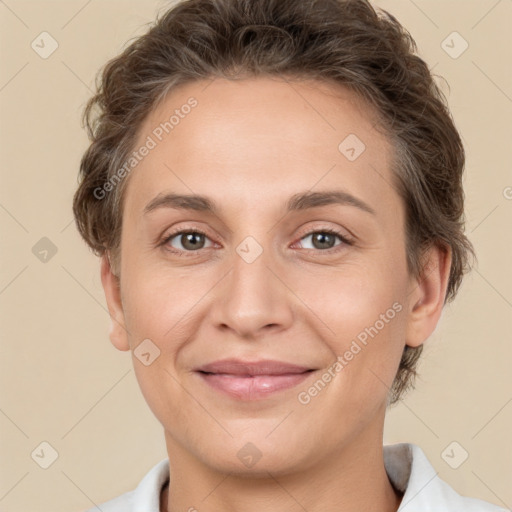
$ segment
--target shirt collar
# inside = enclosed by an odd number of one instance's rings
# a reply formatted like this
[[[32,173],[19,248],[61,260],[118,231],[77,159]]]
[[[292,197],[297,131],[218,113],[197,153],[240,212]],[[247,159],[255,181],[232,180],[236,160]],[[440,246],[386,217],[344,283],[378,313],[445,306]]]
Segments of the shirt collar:
[[[439,510],[449,504],[450,508],[445,508],[441,510],[503,510],[481,501],[462,497],[458,494],[447,484],[440,479],[421,448],[415,444],[405,443],[383,446],[383,453],[385,469],[392,484],[395,488],[404,494],[398,512],[415,512]],[[160,512],[160,497],[162,488],[169,481],[169,459],[165,458],[159,462],[147,473],[133,492],[133,511],[143,510],[147,512]],[[486,504],[486,508],[476,508]]]

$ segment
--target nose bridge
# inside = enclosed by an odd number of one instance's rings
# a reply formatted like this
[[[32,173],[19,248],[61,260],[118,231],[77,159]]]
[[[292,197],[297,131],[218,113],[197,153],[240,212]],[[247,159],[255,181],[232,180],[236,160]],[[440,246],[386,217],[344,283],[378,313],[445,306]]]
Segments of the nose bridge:
[[[231,329],[241,336],[248,337],[256,337],[260,331],[267,329],[271,326],[275,329],[287,327],[291,321],[292,313],[286,288],[274,274],[275,257],[272,253],[271,244],[266,248],[253,237],[247,237],[235,249],[232,256],[232,270],[224,281],[217,306],[217,314],[215,320],[218,326]]]

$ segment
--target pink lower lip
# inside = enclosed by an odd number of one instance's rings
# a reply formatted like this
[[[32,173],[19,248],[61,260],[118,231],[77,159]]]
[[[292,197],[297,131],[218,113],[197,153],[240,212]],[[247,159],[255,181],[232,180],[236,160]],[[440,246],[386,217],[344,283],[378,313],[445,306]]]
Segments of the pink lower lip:
[[[199,372],[199,374],[204,381],[214,388],[223,392],[235,398],[243,400],[256,400],[268,397],[270,394],[293,387],[302,382],[314,372],[309,371],[304,373],[296,374],[270,375],[247,376],[205,373]]]

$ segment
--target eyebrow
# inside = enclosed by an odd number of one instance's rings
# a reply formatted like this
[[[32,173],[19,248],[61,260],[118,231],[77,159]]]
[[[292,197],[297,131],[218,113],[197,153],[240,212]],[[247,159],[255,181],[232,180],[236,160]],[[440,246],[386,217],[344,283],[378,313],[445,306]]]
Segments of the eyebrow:
[[[313,192],[309,191],[295,194],[288,199],[287,206],[287,212],[300,211],[312,208],[336,204],[345,205],[355,207],[367,213],[375,215],[375,210],[362,200],[343,190],[327,191]],[[166,194],[160,194],[150,201],[144,208],[144,215],[156,209],[163,208],[183,209],[209,213],[218,216],[220,212],[220,208],[216,202],[205,196],[192,194],[179,194],[170,193]]]

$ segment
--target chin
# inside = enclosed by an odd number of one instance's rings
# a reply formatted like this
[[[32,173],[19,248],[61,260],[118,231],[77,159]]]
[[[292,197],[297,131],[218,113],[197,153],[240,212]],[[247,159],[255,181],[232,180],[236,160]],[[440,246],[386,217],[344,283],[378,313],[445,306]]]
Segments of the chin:
[[[232,474],[240,477],[255,478],[269,478],[269,473],[276,476],[290,473],[307,465],[307,460],[311,458],[305,453],[301,454],[295,446],[283,446],[282,442],[279,447],[267,440],[265,443],[246,441],[240,443],[235,441],[229,446],[224,445],[222,450],[218,450],[218,444],[209,454],[208,458],[204,460],[204,450],[202,454],[204,463],[219,472]]]

